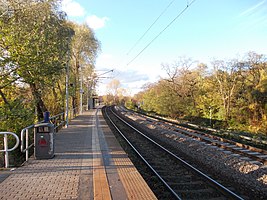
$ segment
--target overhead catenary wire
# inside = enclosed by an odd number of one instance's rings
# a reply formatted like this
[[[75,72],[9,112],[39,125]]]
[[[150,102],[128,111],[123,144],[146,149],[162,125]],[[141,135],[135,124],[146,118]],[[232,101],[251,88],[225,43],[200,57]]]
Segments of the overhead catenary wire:
[[[161,17],[167,10],[175,0],[172,0],[168,5],[155,20],[144,33],[137,41],[127,53],[128,56],[130,53],[136,46],[144,37],[148,32]]]
[[[196,0],[194,0],[189,3],[187,5],[172,21],[161,31],[160,30],[159,34],[154,37],[140,52],[129,62],[128,62],[127,66],[129,65],[138,57],[154,42],[164,31],[168,28],[183,14]]]

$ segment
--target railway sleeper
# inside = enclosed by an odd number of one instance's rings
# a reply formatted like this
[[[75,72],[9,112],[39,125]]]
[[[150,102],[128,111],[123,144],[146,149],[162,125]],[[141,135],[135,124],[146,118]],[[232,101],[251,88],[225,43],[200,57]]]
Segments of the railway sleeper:
[[[221,197],[222,195],[222,194],[214,189],[210,188],[206,188],[208,189],[203,189],[187,190],[175,190],[182,198],[183,199],[208,199],[216,197]]]
[[[174,188],[178,190],[188,190],[186,191],[193,190],[200,190],[209,188],[209,186],[208,186],[201,181],[194,181],[192,182],[185,182],[179,183],[173,182],[175,183],[170,183],[170,185]]]
[[[224,197],[216,197],[212,198],[209,198],[209,200],[226,200],[226,198]]]
[[[182,175],[180,176],[176,176],[176,179],[173,181],[171,182],[174,182],[178,184],[180,183],[181,184],[189,184],[193,182],[201,180],[200,181],[202,180],[198,179],[195,179],[197,178],[191,175]],[[168,178],[163,178],[166,179]]]

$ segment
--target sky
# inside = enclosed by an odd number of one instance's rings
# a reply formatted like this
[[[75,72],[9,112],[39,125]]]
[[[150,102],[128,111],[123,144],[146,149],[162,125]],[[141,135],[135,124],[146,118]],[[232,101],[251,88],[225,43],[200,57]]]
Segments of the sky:
[[[62,9],[68,14],[68,19],[80,23],[87,23],[94,31],[97,38],[101,43],[101,51],[96,61],[96,69],[99,74],[104,73],[114,68],[114,72],[106,74],[115,79],[119,80],[122,88],[127,89],[128,95],[132,95],[142,90],[144,84],[155,82],[161,78],[167,76],[161,65],[165,64],[172,64],[179,60],[180,57],[186,57],[207,64],[215,59],[231,59],[244,56],[246,52],[253,51],[260,54],[267,54],[267,0],[165,0],[63,0],[62,5]],[[112,79],[103,79],[98,84],[98,90],[99,95],[103,95],[107,90],[107,85]]]

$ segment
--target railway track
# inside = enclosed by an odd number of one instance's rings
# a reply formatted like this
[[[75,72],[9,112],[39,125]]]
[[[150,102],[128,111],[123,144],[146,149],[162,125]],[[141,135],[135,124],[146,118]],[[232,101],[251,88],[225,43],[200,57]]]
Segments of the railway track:
[[[227,139],[226,139],[216,136],[199,131],[191,129],[169,122],[151,117],[146,116],[139,113],[136,113],[120,108],[122,112],[124,112],[132,116],[139,116],[143,119],[147,121],[149,123],[154,126],[160,126],[162,129],[174,131],[205,143],[221,149],[227,152],[227,153],[231,153],[235,156],[239,156],[242,159],[251,163],[252,164],[267,165],[267,151],[265,150],[254,147],[244,144]]]
[[[181,158],[176,155],[156,142],[155,140],[131,125],[114,112],[110,108],[105,108],[105,114],[115,128],[127,142],[135,151],[136,153],[165,186],[168,191],[167,195],[171,195],[171,197],[165,196],[164,199],[211,199],[215,200],[228,199],[243,199],[243,198],[221,184],[211,178],[210,177],[194,167]]]

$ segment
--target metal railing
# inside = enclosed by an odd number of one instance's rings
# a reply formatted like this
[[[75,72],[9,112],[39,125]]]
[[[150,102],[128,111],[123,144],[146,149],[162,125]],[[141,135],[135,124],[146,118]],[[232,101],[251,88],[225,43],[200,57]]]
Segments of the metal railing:
[[[32,129],[31,131],[33,134],[33,131],[34,125],[31,125],[27,127],[23,129],[22,128],[21,135],[21,152],[26,154],[26,161],[28,161],[29,157],[29,150],[34,144],[34,142],[32,142],[29,146],[29,130]],[[24,142],[25,140],[25,149],[24,146]],[[26,133],[26,138],[24,139],[25,135]]]
[[[11,132],[0,132],[0,135],[4,135],[4,149],[2,150],[0,150],[0,152],[4,152],[5,154],[5,168],[8,168],[9,166],[9,152],[14,150],[18,147],[19,143],[19,138],[15,133]],[[8,135],[11,135],[15,137],[16,141],[16,143],[14,147],[10,149],[8,149]]]
[[[21,152],[26,154],[26,163],[29,159],[29,150],[34,146],[34,142],[33,140],[31,144],[29,144],[30,134],[31,134],[33,139],[34,135],[33,137],[34,129],[34,124],[22,129],[21,134]],[[65,114],[65,112],[63,112],[61,113],[51,117],[49,117],[50,122],[55,125],[54,128],[57,132],[59,127],[64,125],[66,121],[64,120]],[[43,120],[42,122],[44,122]]]
[[[56,115],[49,118],[49,120],[50,120],[52,124],[54,124],[56,132],[58,129],[58,127],[63,126],[66,122],[64,118],[65,118],[65,112],[61,112],[63,113],[60,113]]]
[[[29,157],[29,150],[34,146],[34,142],[32,139],[32,143],[30,143],[30,139],[34,137],[34,124],[33,124],[21,130],[20,136],[21,144],[20,148],[21,152],[26,154],[26,161],[28,161]],[[18,147],[19,143],[19,138],[15,133],[9,132],[0,132],[0,134],[3,134],[4,136],[4,150],[0,150],[0,152],[5,152],[5,166],[8,167],[9,165],[8,152],[12,151]],[[65,112],[63,112],[61,113],[56,115],[49,118],[50,122],[54,124],[55,126],[55,131],[58,131],[59,127],[61,127],[66,123],[65,118]],[[9,134],[13,135],[16,139],[16,144],[12,149],[8,149],[8,143],[7,134]],[[71,110],[70,117],[71,119],[77,116],[78,114],[78,108],[75,108]]]

